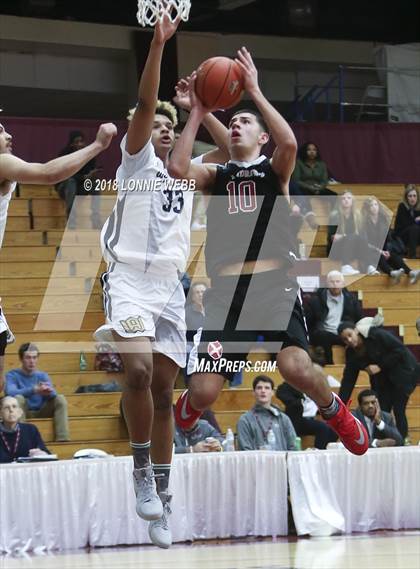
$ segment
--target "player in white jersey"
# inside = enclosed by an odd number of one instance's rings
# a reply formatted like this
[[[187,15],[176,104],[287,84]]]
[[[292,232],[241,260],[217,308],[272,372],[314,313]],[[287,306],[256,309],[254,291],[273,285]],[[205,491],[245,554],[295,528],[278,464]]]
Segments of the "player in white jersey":
[[[90,160],[108,147],[117,132],[115,125],[108,123],[100,126],[95,141],[91,144],[80,150],[71,154],[54,159],[44,164],[27,162],[18,158],[12,154],[12,137],[6,130],[4,126],[0,123],[0,249],[2,244],[5,231],[9,204],[17,183],[36,184],[55,184],[70,177]],[[3,374],[5,349],[7,344],[14,339],[9,329],[0,305],[0,392],[2,391],[4,382]]]
[[[139,83],[137,107],[131,115],[128,131],[121,144],[122,160],[116,175],[118,186],[118,197],[114,208],[102,231],[101,242],[108,269],[102,278],[106,324],[97,330],[95,339],[109,339],[110,330],[124,362],[125,376],[123,380],[122,404],[134,458],[134,484],[136,495],[136,510],[139,516],[149,521],[149,534],[153,543],[164,548],[170,547],[172,539],[168,524],[169,502],[168,485],[174,437],[172,407],[173,387],[180,366],[184,367],[186,350],[184,313],[185,297],[179,276],[185,271],[189,253],[190,229],[193,193],[169,178],[165,167],[175,139],[176,111],[171,104],[158,102],[162,54],[166,42],[175,32],[179,22],[172,23],[165,15],[156,25],[147,60]],[[227,143],[227,130],[213,115],[207,115],[205,125],[219,147]],[[200,158],[204,162],[222,162],[228,157],[226,152],[216,150]],[[178,88],[178,104],[183,95]],[[189,100],[188,88],[184,96]]]

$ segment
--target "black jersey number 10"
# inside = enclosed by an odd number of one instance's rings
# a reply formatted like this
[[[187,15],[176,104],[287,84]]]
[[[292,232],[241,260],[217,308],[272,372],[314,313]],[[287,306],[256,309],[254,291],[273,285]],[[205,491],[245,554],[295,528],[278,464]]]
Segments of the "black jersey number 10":
[[[183,190],[175,190],[177,191],[169,190],[164,190],[163,193],[166,196],[167,202],[162,205],[163,211],[168,212],[172,211],[179,214],[182,211],[184,204]]]
[[[231,181],[225,186],[228,193],[229,201],[228,214],[236,214],[240,211],[246,213],[252,212],[257,209],[256,186],[254,181],[250,180],[251,181],[241,181],[238,185],[235,181]]]

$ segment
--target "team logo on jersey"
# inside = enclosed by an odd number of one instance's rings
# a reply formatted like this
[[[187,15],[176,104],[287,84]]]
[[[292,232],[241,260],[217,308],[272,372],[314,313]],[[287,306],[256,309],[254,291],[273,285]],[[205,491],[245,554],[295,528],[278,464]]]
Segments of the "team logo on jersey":
[[[213,341],[215,342],[209,342],[207,347],[207,351],[210,356],[215,360],[216,360],[220,359],[223,353],[223,348],[222,344],[218,341]]]
[[[145,328],[142,318],[139,316],[131,316],[125,320],[120,320],[120,323],[126,333],[131,333],[142,332],[146,329]]]

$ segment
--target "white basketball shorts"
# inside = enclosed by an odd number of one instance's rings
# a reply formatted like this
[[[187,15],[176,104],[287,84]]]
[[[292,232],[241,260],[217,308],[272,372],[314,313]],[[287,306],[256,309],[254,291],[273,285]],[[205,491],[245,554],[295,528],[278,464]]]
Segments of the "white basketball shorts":
[[[163,354],[171,359],[180,367],[185,367],[186,357],[185,294],[181,283],[177,277],[164,278],[143,271],[122,263],[110,263],[107,270],[101,277],[103,292],[106,323],[95,332],[94,336],[97,341],[114,341],[114,337],[110,333],[113,329],[119,336],[126,338],[147,337],[152,341],[152,350]]]

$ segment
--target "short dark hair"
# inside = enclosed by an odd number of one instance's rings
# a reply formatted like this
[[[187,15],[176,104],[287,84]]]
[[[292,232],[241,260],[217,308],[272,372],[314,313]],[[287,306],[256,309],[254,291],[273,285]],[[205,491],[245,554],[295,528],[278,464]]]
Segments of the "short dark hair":
[[[274,389],[274,384],[273,380],[269,377],[264,375],[259,375],[255,377],[252,384],[253,389],[254,391],[256,387],[259,382],[270,383],[272,389]]]
[[[356,329],[356,326],[354,322],[350,321],[344,321],[340,323],[337,329],[337,334],[340,335],[345,329],[349,328],[353,330]]]
[[[362,403],[362,401],[364,397],[373,396],[377,397],[377,393],[374,390],[370,389],[365,389],[358,394],[358,403],[360,407]]]
[[[22,362],[25,352],[30,351],[36,351],[39,356],[39,350],[35,344],[30,342],[29,342],[22,344],[19,348],[18,352],[19,358]]]
[[[253,109],[246,108],[244,109],[240,109],[234,112],[230,120],[235,116],[239,114],[246,113],[252,114],[256,119],[258,123],[264,132],[269,133],[269,131],[268,127],[263,118],[261,114]]]

